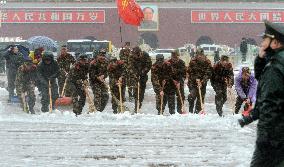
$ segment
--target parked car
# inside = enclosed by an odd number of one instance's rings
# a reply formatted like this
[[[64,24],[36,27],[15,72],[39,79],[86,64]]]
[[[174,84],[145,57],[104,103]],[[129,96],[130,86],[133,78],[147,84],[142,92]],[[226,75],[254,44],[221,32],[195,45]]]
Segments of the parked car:
[[[156,50],[149,52],[149,54],[151,58],[151,59],[155,59],[157,54],[163,54],[164,58],[167,59],[171,58],[171,52],[175,50],[176,49],[156,49]]]

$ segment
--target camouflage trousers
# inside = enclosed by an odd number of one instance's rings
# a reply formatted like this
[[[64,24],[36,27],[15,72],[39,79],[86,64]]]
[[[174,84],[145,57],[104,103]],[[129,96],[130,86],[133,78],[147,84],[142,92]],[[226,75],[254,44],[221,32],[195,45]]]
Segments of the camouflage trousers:
[[[223,112],[223,110],[222,109],[224,104],[227,100],[227,87],[218,87],[214,89],[216,93],[215,98],[215,103],[217,112],[219,116],[222,116]]]
[[[86,99],[86,95],[84,90],[82,86],[83,85],[76,85],[71,88],[73,88],[72,97],[73,108],[73,112],[77,115],[81,114],[84,106],[85,106]]]
[[[126,85],[128,89],[128,96],[130,101],[134,98],[134,94],[135,88],[134,90],[135,85],[137,85],[136,81],[134,76],[129,74],[127,77]]]
[[[244,101],[244,99],[242,99],[239,95],[236,100],[235,107],[235,114],[238,114],[240,109],[241,109],[241,107]]]
[[[115,83],[113,83],[110,85],[111,89],[110,87],[112,97],[111,100],[113,112],[114,113],[116,114],[118,111],[121,112],[120,109],[119,105],[120,101],[120,97],[119,88]],[[125,97],[125,93],[126,85],[122,85],[121,88],[122,98],[122,102],[125,102],[126,101]]]
[[[156,100],[156,108],[158,111],[159,116],[161,113],[161,101],[163,104],[162,105],[162,113],[164,113],[165,107],[167,103],[168,105],[170,115],[171,114],[175,114],[175,97],[174,93],[173,95],[164,94],[163,99],[163,103],[161,99],[161,95],[157,93],[156,94],[155,96]]]
[[[96,110],[102,112],[105,108],[108,102],[109,97],[108,90],[108,89],[104,83],[100,82],[94,82],[90,84],[92,85],[91,86],[94,96],[94,103]]]
[[[135,112],[137,112],[138,94],[138,83],[139,81],[139,110],[142,106],[142,103],[144,99],[145,89],[146,89],[146,85],[148,78],[148,76],[144,76],[139,78],[141,79],[138,81],[136,79],[136,83],[134,88],[134,92],[135,106]]]
[[[36,98],[34,90],[35,90],[35,84],[33,83],[24,83],[26,84],[20,83],[16,83],[16,92],[18,96],[21,101],[21,105],[24,106],[22,97],[22,93],[25,93],[26,91],[27,98],[25,97],[27,101],[26,102],[31,112],[31,109],[32,111],[35,105]]]
[[[10,99],[13,95],[14,97],[15,83],[17,71],[14,69],[8,69],[7,72],[8,72],[7,76],[8,82],[8,87],[9,97]]]
[[[199,113],[201,110],[200,99],[199,95],[199,91],[197,87],[198,86],[189,88],[190,94],[188,96],[189,108],[189,112],[193,113],[193,110],[195,105],[195,110],[194,114],[195,113]],[[208,85],[202,85],[201,89],[201,93],[203,104],[204,102],[204,100],[206,92],[206,86]],[[195,102],[195,104],[194,106],[194,102]],[[196,100],[196,103],[195,101]]]
[[[48,107],[50,103],[49,86],[50,85],[41,85],[42,90],[42,94],[41,103],[42,104],[41,111],[44,112],[49,112]],[[55,105],[54,104],[56,100],[59,96],[58,91],[58,86],[55,79],[51,81],[51,97],[53,104],[53,109],[56,107],[54,107]]]
[[[66,77],[65,75],[61,74],[60,74],[58,78],[59,93],[61,97],[61,94],[65,83]],[[64,94],[66,97],[70,97],[71,95],[71,91],[67,85],[65,87]]]
[[[177,106],[177,111],[180,115],[182,112],[182,105],[181,100],[179,96],[178,90],[178,88],[176,92]],[[180,82],[180,89],[181,97],[184,104],[185,97],[184,88],[184,82]]]

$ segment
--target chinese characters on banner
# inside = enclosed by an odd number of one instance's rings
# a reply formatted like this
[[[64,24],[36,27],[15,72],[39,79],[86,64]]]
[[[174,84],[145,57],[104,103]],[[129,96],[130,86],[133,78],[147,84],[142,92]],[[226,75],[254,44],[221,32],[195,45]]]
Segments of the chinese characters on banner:
[[[87,9],[40,9],[36,8],[38,9],[6,9],[2,11],[2,23],[105,23],[105,10]]]
[[[263,23],[264,20],[267,20],[278,23],[284,23],[284,11],[282,10],[268,10],[270,9],[264,10],[254,10],[250,9],[248,10],[197,10],[192,10],[191,13],[191,22],[194,23]]]

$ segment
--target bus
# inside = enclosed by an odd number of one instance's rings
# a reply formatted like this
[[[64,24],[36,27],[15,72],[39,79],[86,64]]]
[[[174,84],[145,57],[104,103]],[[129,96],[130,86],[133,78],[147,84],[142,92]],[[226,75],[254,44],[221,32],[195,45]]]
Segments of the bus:
[[[91,56],[93,52],[92,41],[87,39],[71,39],[73,40],[68,40],[67,43],[68,52],[74,56],[75,56],[75,53],[84,53],[88,55],[89,56]]]
[[[102,49],[105,49],[108,54],[112,52],[112,46],[111,41],[103,40],[102,41],[96,40],[93,41],[88,39],[71,39],[73,40],[68,40],[67,43],[68,52],[74,56],[75,56],[75,53],[81,53],[87,54],[89,58],[93,58],[93,52],[98,52]]]

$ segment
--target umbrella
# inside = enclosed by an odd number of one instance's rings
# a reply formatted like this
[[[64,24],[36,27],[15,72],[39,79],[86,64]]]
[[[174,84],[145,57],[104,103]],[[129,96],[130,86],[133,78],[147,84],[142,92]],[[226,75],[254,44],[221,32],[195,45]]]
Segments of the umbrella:
[[[28,44],[30,49],[34,49],[42,47],[46,49],[47,50],[53,50],[57,49],[58,46],[56,42],[52,39],[48,37],[44,36],[34,36],[30,38],[27,41]]]
[[[24,58],[28,58],[29,56],[29,49],[26,47],[22,45],[14,44],[16,45],[9,45],[3,50],[7,51],[12,47],[18,46],[16,47],[18,48],[20,53],[22,53]]]

